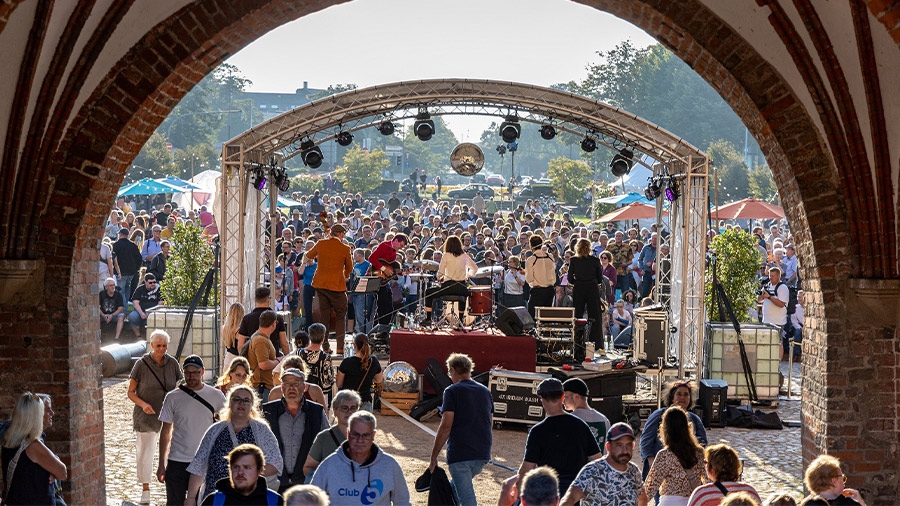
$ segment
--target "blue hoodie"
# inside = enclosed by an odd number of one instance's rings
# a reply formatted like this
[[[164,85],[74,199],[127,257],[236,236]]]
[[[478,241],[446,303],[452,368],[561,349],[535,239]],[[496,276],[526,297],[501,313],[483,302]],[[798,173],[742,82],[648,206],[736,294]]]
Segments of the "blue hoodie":
[[[330,495],[331,503],[337,506],[350,505],[375,506],[390,505],[410,505],[410,497],[405,478],[399,465],[395,459],[382,451],[373,443],[371,456],[362,466],[349,458],[349,441],[345,441],[340,448],[329,456],[317,467],[311,483],[323,489]]]

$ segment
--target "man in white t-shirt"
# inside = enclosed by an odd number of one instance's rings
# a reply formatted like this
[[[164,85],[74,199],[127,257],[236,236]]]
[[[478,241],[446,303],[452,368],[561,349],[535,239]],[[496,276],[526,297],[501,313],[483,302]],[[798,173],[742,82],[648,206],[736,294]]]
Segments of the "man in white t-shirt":
[[[582,506],[645,506],[650,502],[644,491],[640,471],[635,464],[631,462],[635,440],[633,431],[628,424],[620,422],[612,426],[606,436],[606,456],[590,462],[582,468],[562,499],[559,505],[572,506],[579,500]]]
[[[207,429],[218,419],[218,412],[225,407],[225,396],[218,389],[203,383],[204,366],[201,357],[192,354],[184,359],[183,366],[184,384],[166,394],[158,419],[163,423],[159,439],[159,465],[157,471],[157,478],[166,485],[167,504],[183,504],[187,495],[188,485],[190,475],[187,470]]]
[[[602,452],[605,453],[606,434],[611,425],[607,417],[598,411],[592,408],[588,404],[588,399],[589,393],[588,388],[585,382],[579,378],[571,378],[563,382],[564,396],[564,404],[567,410],[569,410],[577,417],[584,421],[589,427]]]
[[[783,327],[787,321],[787,304],[789,301],[790,294],[788,286],[781,282],[781,276],[782,270],[778,267],[772,267],[768,269],[769,281],[763,288],[758,297],[758,302],[762,303],[762,322]]]

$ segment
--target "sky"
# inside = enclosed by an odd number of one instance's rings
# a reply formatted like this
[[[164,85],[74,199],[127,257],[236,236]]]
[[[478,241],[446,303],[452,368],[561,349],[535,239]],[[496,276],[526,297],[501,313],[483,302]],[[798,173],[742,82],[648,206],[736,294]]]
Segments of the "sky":
[[[402,81],[441,78],[468,78],[510,81],[543,86],[585,79],[589,63],[600,61],[597,52],[610,50],[627,38],[637,47],[645,47],[657,41],[633,25],[601,11],[565,0],[354,0],[307,16],[273,30],[248,46],[228,60],[254,83],[247,91],[291,93],[307,80],[309,88],[324,89],[330,85],[355,83],[359,88]],[[460,141],[478,142],[481,133],[496,117],[450,115],[443,118]]]

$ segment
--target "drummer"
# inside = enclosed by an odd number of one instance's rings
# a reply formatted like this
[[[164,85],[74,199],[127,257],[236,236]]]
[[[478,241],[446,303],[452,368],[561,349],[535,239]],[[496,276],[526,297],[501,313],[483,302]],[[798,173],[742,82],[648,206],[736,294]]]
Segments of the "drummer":
[[[466,279],[474,275],[478,268],[474,261],[463,249],[462,242],[458,236],[452,235],[447,238],[442,257],[439,265],[437,274],[440,285],[425,290],[426,318],[423,324],[428,325],[432,320],[433,299],[445,295],[469,296],[469,291],[466,285]],[[461,301],[459,309],[460,313],[465,311],[466,301]]]

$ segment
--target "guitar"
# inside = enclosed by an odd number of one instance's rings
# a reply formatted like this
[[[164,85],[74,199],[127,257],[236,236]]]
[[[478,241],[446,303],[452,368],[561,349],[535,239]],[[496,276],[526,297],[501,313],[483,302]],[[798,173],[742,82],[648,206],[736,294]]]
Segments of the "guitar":
[[[384,280],[389,280],[393,278],[398,272],[402,270],[402,265],[398,262],[396,260],[392,262],[387,262],[381,259],[382,266],[380,269],[374,270],[374,275],[378,276]]]

